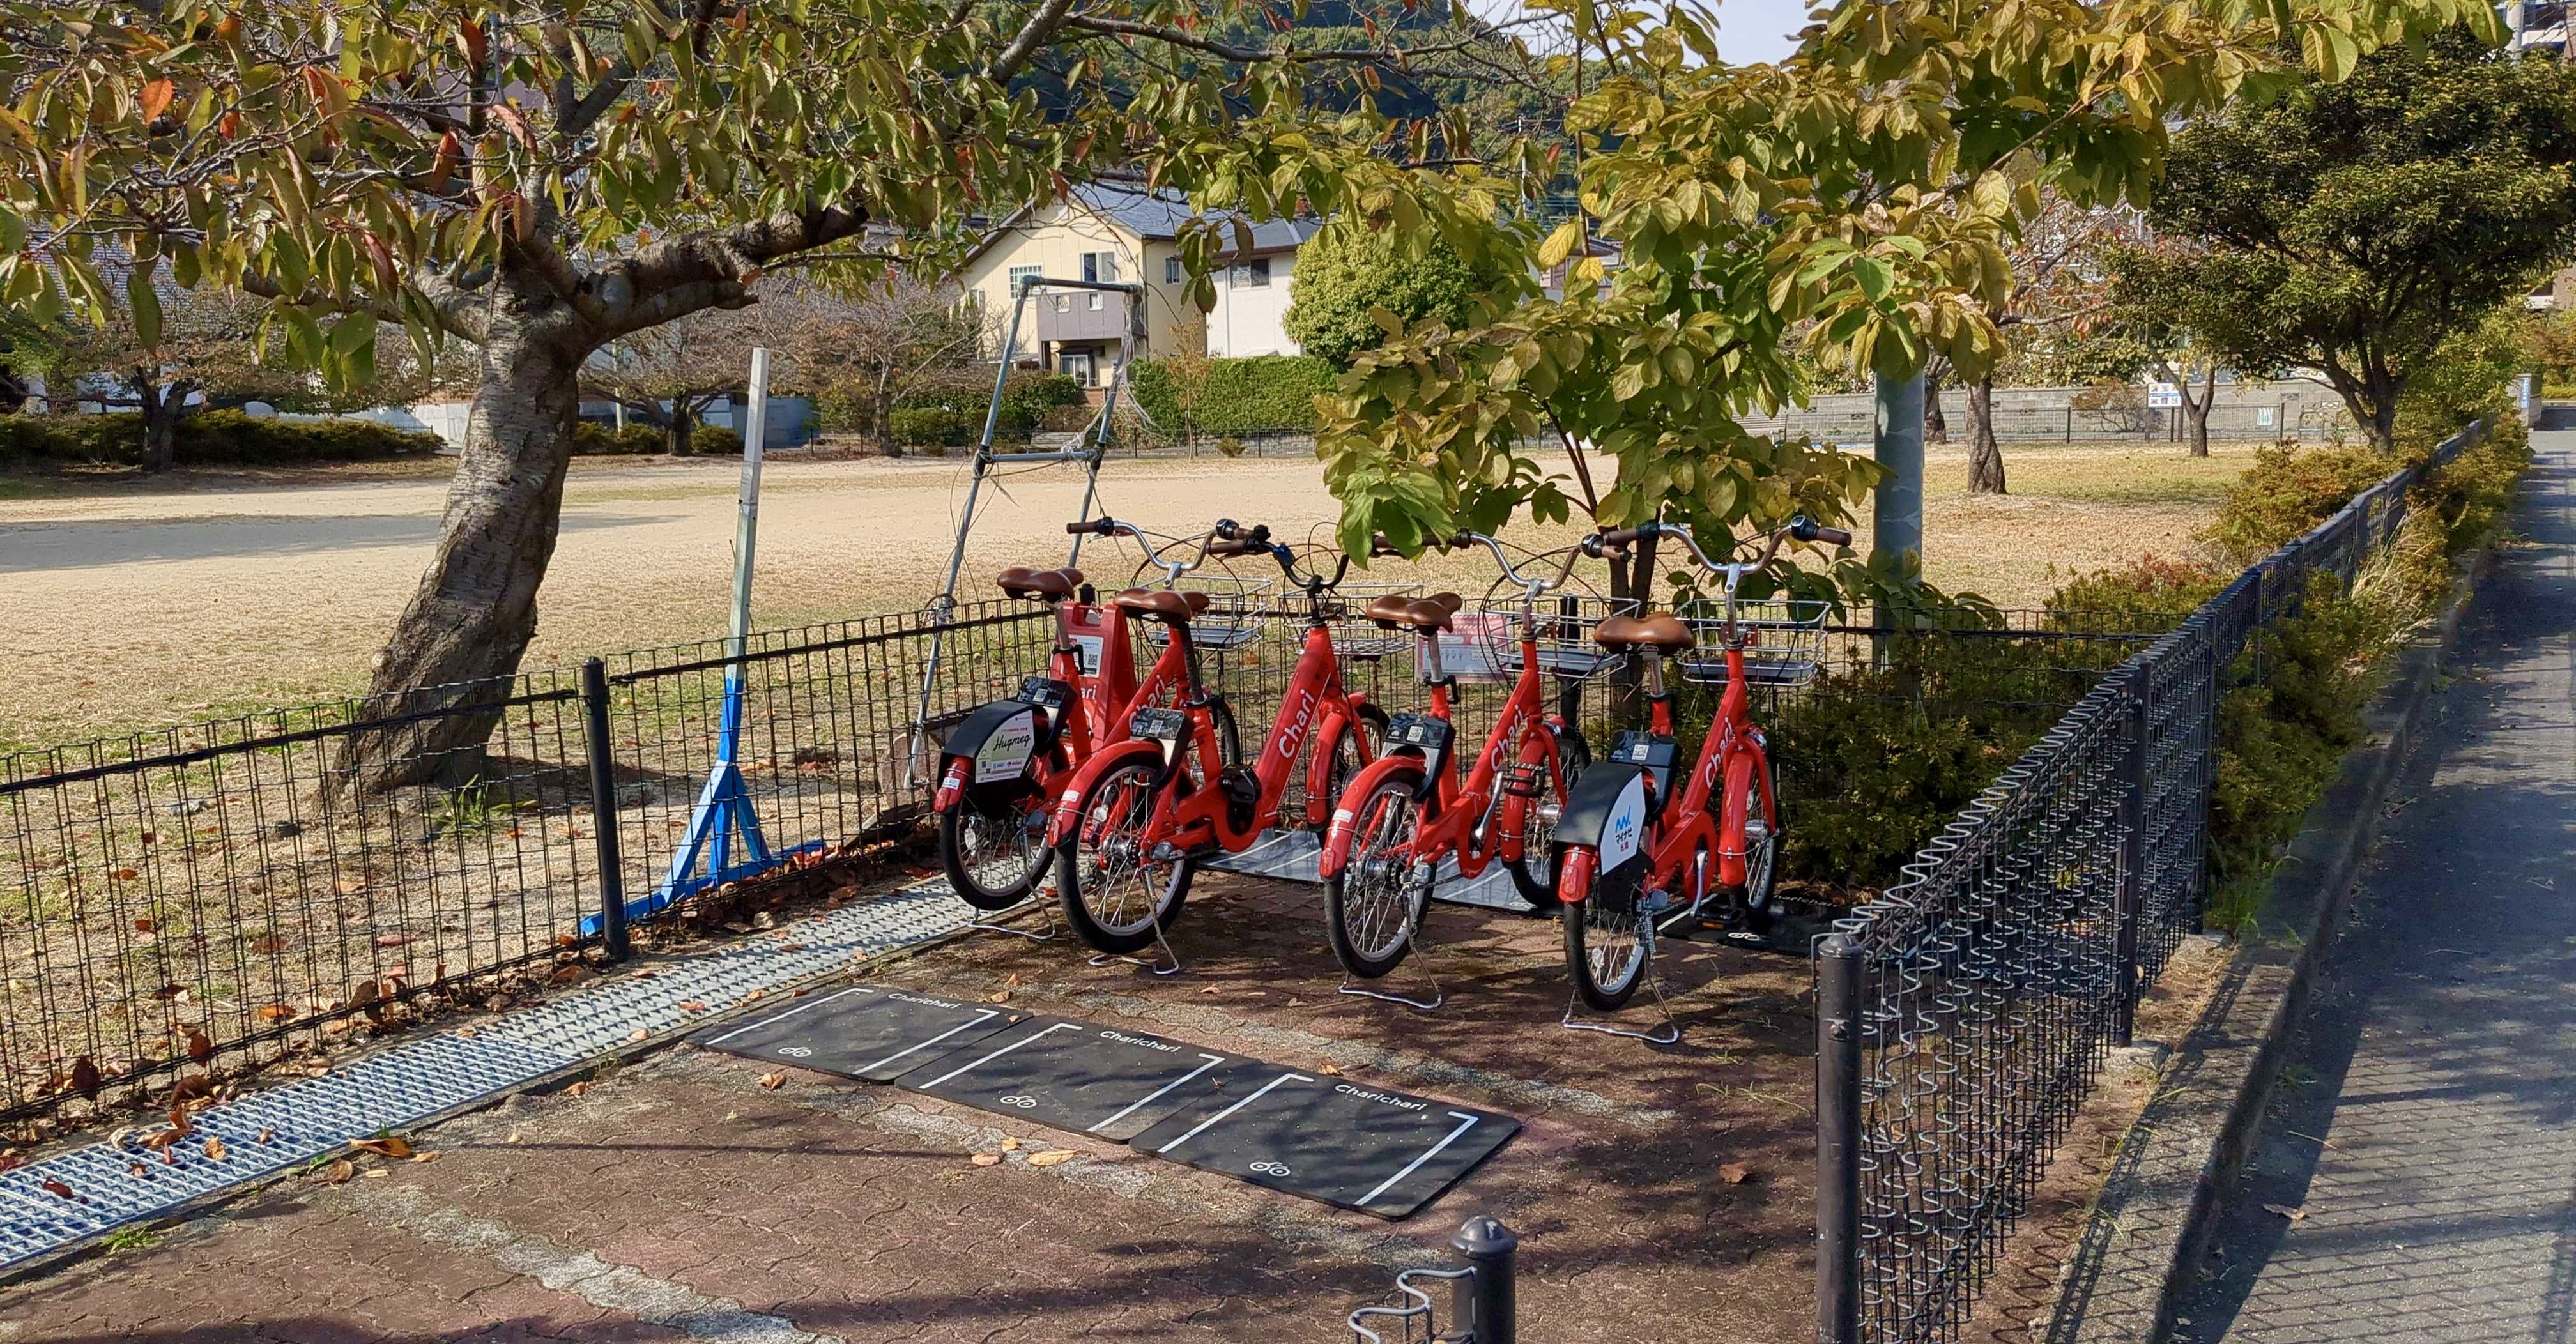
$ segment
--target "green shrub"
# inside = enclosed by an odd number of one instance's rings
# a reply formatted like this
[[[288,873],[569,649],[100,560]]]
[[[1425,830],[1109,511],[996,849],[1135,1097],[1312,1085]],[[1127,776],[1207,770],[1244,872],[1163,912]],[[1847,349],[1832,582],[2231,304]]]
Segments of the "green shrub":
[[[286,465],[373,460],[440,450],[445,444],[436,434],[398,429],[373,421],[349,418],[298,421],[252,416],[238,410],[208,410],[185,417],[174,430],[173,459],[180,465]],[[142,456],[142,419],[137,413],[103,415],[42,416],[0,415],[0,460],[117,465],[140,464]]]
[[[922,448],[961,445],[967,442],[971,431],[966,415],[957,411],[932,407],[909,407],[896,409],[890,416],[892,438],[901,446]]]
[[[743,439],[739,432],[728,427],[702,424],[694,429],[691,440],[692,452],[706,456],[741,456],[743,449]]]
[[[1245,455],[1249,446],[1239,438],[1228,436],[1218,440],[1215,446],[1219,453],[1228,458],[1239,458]]]
[[[2387,454],[2365,447],[2302,448],[2295,443],[2257,448],[2255,463],[2229,490],[2214,520],[2199,534],[2227,561],[2240,568],[2254,563],[2334,515],[2355,496],[2397,470],[2400,464]]]
[[[1165,432],[1230,436],[1279,431],[1311,431],[1316,423],[1314,398],[1335,388],[1336,375],[1331,363],[1313,356],[1258,356],[1246,358],[1181,361],[1140,360],[1131,377],[1136,404]]]
[[[666,432],[660,428],[634,421],[622,429],[600,422],[584,420],[576,423],[570,452],[574,455],[638,455],[664,452],[667,444]]]
[[[963,445],[979,433],[992,404],[993,376],[991,369],[962,366],[919,374],[895,399],[894,436],[898,443],[912,443],[903,437],[904,411],[935,410],[949,413],[967,428],[962,436],[941,437],[937,443]],[[1025,439],[1041,426],[1050,407],[1080,404],[1086,399],[1082,385],[1069,375],[1036,370],[1014,370],[1005,381],[996,434],[1007,439]],[[864,408],[853,413],[864,419]]]
[[[2223,590],[2231,579],[2210,566],[2194,562],[2168,560],[2149,554],[2125,568],[2072,576],[2043,602],[2047,629],[2077,632],[2160,632],[2178,624],[2200,605]]]

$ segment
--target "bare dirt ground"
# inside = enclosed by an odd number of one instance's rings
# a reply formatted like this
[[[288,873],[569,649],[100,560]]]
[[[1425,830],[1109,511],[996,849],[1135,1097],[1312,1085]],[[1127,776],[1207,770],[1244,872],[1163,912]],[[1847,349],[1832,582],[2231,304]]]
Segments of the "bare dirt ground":
[[[1385,1300],[1396,1269],[1442,1261],[1445,1238],[1469,1213],[1492,1212],[1522,1234],[1519,1322],[1526,1338],[1595,1344],[1721,1339],[1776,1344],[1813,1337],[1811,1042],[1804,960],[1704,944],[1667,944],[1663,965],[1686,1040],[1672,1049],[1561,1030],[1566,985],[1554,924],[1441,906],[1430,916],[1428,958],[1450,1001],[1429,1015],[1339,995],[1311,889],[1221,876],[1210,880],[1171,935],[1189,973],[1161,980],[1126,966],[1087,967],[1077,946],[981,935],[872,969],[883,982],[1148,1031],[1279,1064],[1508,1112],[1526,1129],[1431,1208],[1393,1225],[921,1095],[679,1047],[554,1095],[533,1096],[409,1136],[435,1164],[376,1162],[341,1186],[301,1180],[14,1289],[0,1305],[0,1341],[516,1340],[1041,1341],[1084,1339],[1326,1340],[1353,1306]]]
[[[358,690],[381,637],[414,588],[435,543],[445,490],[443,462],[297,472],[187,472],[157,481],[99,482],[78,477],[0,477],[0,699],[0,748],[63,741]],[[2252,451],[2232,444],[2197,462],[2170,446],[2010,447],[2013,495],[1972,499],[1963,493],[1964,455],[1935,449],[1928,478],[1927,571],[1934,582],[2014,605],[2034,604],[2064,574],[2183,550]],[[530,665],[719,634],[725,618],[738,465],[717,460],[583,459],[575,463]],[[916,608],[937,588],[966,481],[959,459],[799,461],[793,454],[772,457],[764,489],[756,622],[774,626]],[[1102,501],[1111,512],[1159,529],[1184,530],[1227,515],[1302,536],[1337,513],[1309,460],[1114,461],[1102,474]],[[1057,468],[1008,480],[979,523],[965,566],[971,596],[1002,565],[1059,559],[1082,489],[1077,473]],[[1479,561],[1461,556],[1413,572],[1465,584],[1485,577]],[[1123,576],[1133,559],[1090,566]],[[1544,529],[1518,538],[1543,545]]]

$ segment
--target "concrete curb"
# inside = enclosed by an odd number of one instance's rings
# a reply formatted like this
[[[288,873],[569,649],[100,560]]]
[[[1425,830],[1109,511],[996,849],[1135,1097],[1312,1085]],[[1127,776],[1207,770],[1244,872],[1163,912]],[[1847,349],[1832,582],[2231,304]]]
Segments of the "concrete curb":
[[[2493,551],[2482,551],[2464,566],[2441,618],[2402,651],[2392,681],[2366,715],[2372,741],[2348,755],[2338,778],[2305,818],[2266,902],[2202,1016],[2178,1049],[2155,1096],[2123,1141],[2061,1281],[2054,1312],[2040,1338],[2050,1344],[2147,1344],[2167,1338],[2184,1290],[2204,1256],[2225,1194],[2241,1170],[2279,1074],[2287,1035],[2306,1007],[2317,953],[2334,939],[2355,880],[2377,833],[2379,820],[2475,589],[2490,569]]]

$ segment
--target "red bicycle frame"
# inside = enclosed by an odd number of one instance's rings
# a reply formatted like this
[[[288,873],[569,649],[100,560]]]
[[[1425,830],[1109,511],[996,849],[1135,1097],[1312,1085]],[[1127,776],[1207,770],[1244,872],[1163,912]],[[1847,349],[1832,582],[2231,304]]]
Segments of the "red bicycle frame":
[[[1537,804],[1538,790],[1533,787],[1522,808],[1495,808],[1495,787],[1503,769],[1506,750],[1514,750],[1517,765],[1540,765],[1559,798],[1566,786],[1555,745],[1563,723],[1543,712],[1544,684],[1535,626],[1525,621],[1521,632],[1522,670],[1473,766],[1461,771],[1455,765],[1439,770],[1423,803],[1423,816],[1407,853],[1412,862],[1436,862],[1454,856],[1459,876],[1473,880],[1497,858],[1516,863],[1524,857],[1527,810]],[[1355,818],[1349,803],[1337,806],[1319,858],[1319,875],[1328,881],[1345,868],[1356,837]],[[1418,767],[1418,757],[1391,752],[1343,786],[1345,799],[1364,799],[1388,773]],[[1428,714],[1444,722],[1452,721],[1452,683],[1447,677],[1432,681]],[[1490,812],[1499,824],[1488,831],[1482,828]]]
[[[1145,834],[1149,844],[1187,851],[1212,846],[1234,853],[1250,847],[1281,803],[1301,749],[1312,743],[1307,776],[1307,824],[1322,826],[1330,806],[1330,771],[1344,734],[1355,734],[1364,763],[1369,749],[1365,734],[1357,733],[1358,709],[1366,700],[1346,690],[1329,630],[1319,623],[1308,630],[1273,724],[1250,771],[1259,785],[1258,800],[1248,811],[1249,825],[1237,827],[1229,792],[1215,774],[1192,764],[1222,760],[1211,702],[1198,681],[1185,626],[1174,626],[1163,660],[1181,656],[1190,689],[1179,707],[1189,720],[1183,737],[1170,744],[1164,778]],[[1124,761],[1165,753],[1164,741],[1130,738],[1096,751],[1065,785],[1047,839],[1060,845],[1079,823],[1079,801],[1093,780]]]
[[[1740,645],[1723,649],[1729,678],[1689,779],[1680,789],[1651,800],[1650,854],[1645,886],[1671,892],[1698,855],[1713,855],[1718,886],[1741,886],[1746,880],[1749,784],[1758,781],[1764,823],[1776,831],[1777,813],[1765,737],[1750,717],[1744,656]],[[1669,738],[1675,734],[1671,695],[1659,692],[1650,700],[1650,731]],[[1676,895],[1685,908],[1708,896],[1707,873],[1702,871],[1691,888]],[[1713,817],[1708,804],[1713,794],[1724,802]]]

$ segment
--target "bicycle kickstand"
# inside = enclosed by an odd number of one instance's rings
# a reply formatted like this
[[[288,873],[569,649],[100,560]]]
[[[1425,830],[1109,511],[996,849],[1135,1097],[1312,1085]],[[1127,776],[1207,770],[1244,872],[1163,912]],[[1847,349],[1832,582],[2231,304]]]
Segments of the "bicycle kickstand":
[[[1122,963],[1148,970],[1152,974],[1158,977],[1175,975],[1183,969],[1182,963],[1164,935],[1161,923],[1153,924],[1155,942],[1161,949],[1165,962],[1159,966],[1132,955],[1113,953],[1100,953],[1089,958],[1087,964],[1093,968]]]
[[[1006,934],[1040,942],[1051,941],[1062,931],[1052,898],[1033,895],[1019,904],[991,914],[987,919],[971,920],[964,926],[969,929]],[[1002,919],[1016,916],[1031,906],[1037,907],[1045,915],[1043,932],[1035,932],[1001,923]]]
[[[1346,974],[1336,994],[1364,997],[1400,1005],[1427,1012],[1438,1009],[1445,1001],[1445,990],[1423,960],[1430,948],[1421,936],[1420,923],[1418,919],[1414,931],[1409,937],[1411,960],[1420,970],[1422,979],[1430,986],[1429,1000],[1371,988]]]
[[[1578,992],[1570,990],[1568,1004],[1559,1024],[1565,1029],[1594,1032],[1659,1045],[1675,1045],[1681,1038],[1681,1028],[1672,1013],[1661,983],[1660,971],[1654,956],[1653,920],[1649,919],[1642,922],[1645,964],[1643,970],[1662,1020],[1660,1026],[1641,1031],[1614,1026],[1604,1022],[1578,1020],[1581,1003]]]

